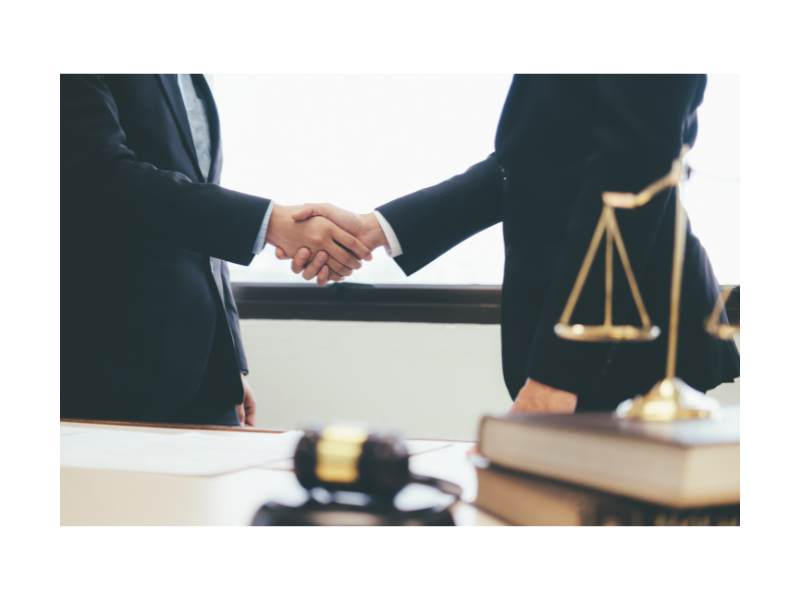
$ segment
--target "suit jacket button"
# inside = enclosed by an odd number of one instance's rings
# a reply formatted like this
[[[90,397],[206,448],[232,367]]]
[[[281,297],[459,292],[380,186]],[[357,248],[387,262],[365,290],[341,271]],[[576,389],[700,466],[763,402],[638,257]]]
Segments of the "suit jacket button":
[[[510,244],[507,244],[505,247],[505,253],[507,257],[510,257],[512,253],[512,249]]]
[[[507,180],[507,171],[505,167],[501,166],[500,169],[501,174],[504,181]]]

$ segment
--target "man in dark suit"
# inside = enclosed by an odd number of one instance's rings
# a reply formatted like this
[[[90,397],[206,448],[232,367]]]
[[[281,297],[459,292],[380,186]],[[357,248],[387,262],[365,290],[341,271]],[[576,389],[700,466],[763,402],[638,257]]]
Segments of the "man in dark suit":
[[[656,76],[515,76],[498,125],[494,153],[462,174],[384,205],[370,215],[356,215],[328,205],[308,205],[294,217],[300,220],[312,215],[326,216],[361,239],[371,249],[383,244],[408,276],[468,237],[503,221],[506,260],[502,296],[502,342],[504,377],[516,411],[559,412],[611,410],[621,401],[647,391],[665,375],[667,334],[647,343],[585,343],[561,339],[553,333],[576,279],[601,212],[603,191],[638,192],[668,173],[683,144],[693,145],[697,132],[696,111],[707,83],[704,75]],[[702,318],[711,312],[720,290],[704,248],[688,227],[682,291],[677,375],[697,390],[706,391],[739,375],[739,355],[733,343],[712,338],[703,331]],[[676,195],[673,187],[639,209],[617,212],[621,233],[649,315],[664,333],[668,326]],[[597,325],[603,322],[604,288],[602,253],[598,255],[571,322]],[[614,323],[639,324],[639,317],[620,265],[615,266]],[[292,269],[310,279],[317,270],[295,256]],[[292,255],[278,251],[279,259]]]
[[[268,241],[295,253],[302,247],[327,253],[324,277],[349,275],[370,252],[352,236],[324,219],[311,219],[300,229],[290,216],[294,209],[262,198],[225,189],[219,186],[222,161],[220,126],[211,91],[202,75],[65,75],[61,79],[61,417],[96,419],[221,424],[254,423],[255,401],[243,376],[248,372],[226,260],[247,266]]]

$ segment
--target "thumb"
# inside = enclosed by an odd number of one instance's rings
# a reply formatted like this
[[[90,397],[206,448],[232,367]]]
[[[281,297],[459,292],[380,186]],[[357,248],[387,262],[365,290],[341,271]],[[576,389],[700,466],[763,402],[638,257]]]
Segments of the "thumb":
[[[330,211],[328,206],[319,204],[304,204],[299,210],[292,214],[292,218],[296,221],[301,221],[314,216],[320,216],[327,217]]]

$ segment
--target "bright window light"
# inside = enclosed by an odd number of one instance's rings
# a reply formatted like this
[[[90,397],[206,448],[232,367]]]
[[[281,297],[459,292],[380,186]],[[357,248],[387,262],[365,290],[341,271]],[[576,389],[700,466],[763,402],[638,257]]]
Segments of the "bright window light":
[[[326,201],[357,212],[365,213],[388,201],[448,179],[487,157],[494,149],[494,134],[512,77],[508,75],[345,75],[209,75],[220,115],[224,153],[223,186],[290,205]],[[704,103],[700,109],[700,126],[697,144],[686,160],[696,171],[684,188],[684,199],[694,230],[708,251],[721,284],[739,283],[739,76],[710,76]],[[380,248],[374,253],[375,259],[347,280],[355,283],[501,285],[504,257],[500,224],[472,237],[409,278]],[[270,246],[247,267],[230,264],[233,281],[303,283],[286,262],[277,260]]]

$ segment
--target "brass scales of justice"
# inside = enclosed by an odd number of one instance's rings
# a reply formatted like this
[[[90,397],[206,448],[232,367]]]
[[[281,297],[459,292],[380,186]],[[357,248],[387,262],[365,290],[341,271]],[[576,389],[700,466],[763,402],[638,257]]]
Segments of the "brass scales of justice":
[[[586,255],[555,332],[558,336],[568,340],[592,342],[642,342],[654,340],[660,335],[660,329],[651,323],[631,268],[615,215],[615,209],[633,209],[647,203],[658,193],[670,187],[676,187],[676,215],[666,376],[645,395],[623,401],[616,410],[616,416],[620,418],[650,421],[667,421],[719,417],[722,412],[719,402],[692,388],[675,375],[681,286],[685,249],[687,216],[680,199],[680,181],[684,172],[683,160],[690,147],[684,145],[679,156],[673,163],[669,173],[637,194],[613,192],[603,192],[603,210]],[[604,323],[600,325],[570,324],[570,320],[603,237],[605,237],[605,306]],[[616,247],[641,320],[641,327],[612,323],[613,260],[613,248]],[[705,319],[704,326],[708,333],[722,339],[731,339],[738,327],[718,322],[726,299],[727,294],[719,296],[713,312]]]

